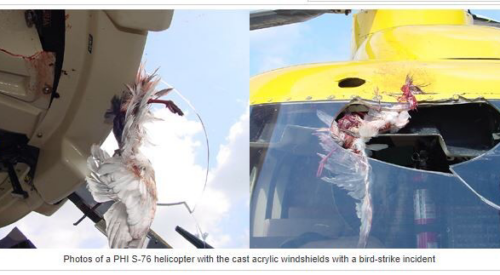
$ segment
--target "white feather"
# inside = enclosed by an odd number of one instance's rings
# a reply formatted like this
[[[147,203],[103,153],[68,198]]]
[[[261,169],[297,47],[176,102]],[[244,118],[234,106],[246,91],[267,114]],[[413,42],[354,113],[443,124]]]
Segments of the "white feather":
[[[116,201],[110,209],[106,212],[104,216],[107,226],[107,233],[110,247],[115,248],[136,248],[143,244],[150,226],[153,220],[156,206],[156,198],[149,192],[147,187],[148,183],[144,182],[149,178],[142,178],[137,176],[122,163],[120,157],[115,156],[102,160],[101,164],[97,166],[96,172],[87,178],[88,188],[94,198],[97,202]],[[98,148],[98,150],[93,150],[94,155],[89,156],[89,162],[91,163],[101,156],[102,149]]]
[[[123,95],[127,98],[126,104],[125,121],[122,134],[120,153],[112,157],[94,144],[91,149],[91,154],[87,162],[91,173],[87,180],[88,189],[97,202],[116,201],[104,215],[108,240],[111,248],[143,248],[146,244],[147,234],[153,221],[156,209],[156,185],[152,166],[148,159],[138,150],[146,139],[146,132],[143,126],[144,122],[153,119],[149,109],[148,101],[159,92],[154,88],[159,81],[152,76],[146,76],[141,70],[134,85]]]

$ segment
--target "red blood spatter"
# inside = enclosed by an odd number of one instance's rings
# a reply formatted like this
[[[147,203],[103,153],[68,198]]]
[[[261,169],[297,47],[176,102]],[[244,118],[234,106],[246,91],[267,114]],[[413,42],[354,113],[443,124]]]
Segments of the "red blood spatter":
[[[37,52],[35,54],[28,56],[20,54],[13,53],[9,51],[4,49],[0,49],[0,52],[2,52],[13,57],[21,58],[27,62],[29,68],[34,70],[36,73],[34,86],[30,85],[30,89],[36,92],[42,92],[45,87],[51,89],[52,84],[54,79],[54,70],[53,65],[55,61],[55,57],[53,53],[43,51]]]
[[[30,69],[34,71],[35,75],[34,86],[29,87],[34,91],[41,93],[45,88],[52,89],[52,85],[54,80],[54,66],[55,58],[54,54],[50,52],[46,52],[42,51],[28,58],[24,58],[25,62],[27,62]],[[44,96],[49,94],[43,93]]]
[[[133,173],[138,177],[140,178],[141,176],[141,170],[137,165],[133,165],[132,168]]]
[[[383,133],[389,131],[391,129],[391,125],[388,121],[383,127],[379,129],[379,133]]]
[[[348,130],[352,128],[359,127],[360,123],[361,123],[359,115],[358,115],[354,113],[352,114],[347,114],[337,121],[339,129],[344,130]]]
[[[4,49],[0,49],[0,51],[5,53],[11,56],[16,57],[22,58],[29,61],[32,60],[33,60],[43,52],[38,52],[30,56],[20,55],[22,54],[16,54]]]
[[[349,149],[353,146],[355,139],[356,138],[348,134],[345,134],[344,142],[343,146],[345,149]]]
[[[412,89],[416,91],[421,89],[414,85],[411,79],[412,78],[408,78],[405,84],[401,88],[402,93],[403,91],[403,95],[397,99],[400,102],[407,102],[410,110],[414,110],[416,109],[418,104],[416,98],[412,92]]]

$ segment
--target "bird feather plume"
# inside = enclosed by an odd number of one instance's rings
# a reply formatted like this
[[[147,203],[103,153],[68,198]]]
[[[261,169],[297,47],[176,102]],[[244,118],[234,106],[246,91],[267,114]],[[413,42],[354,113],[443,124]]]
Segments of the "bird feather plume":
[[[174,113],[182,115],[182,111],[171,100],[162,100],[158,98],[168,94],[171,89],[157,90],[156,87],[161,79],[155,73],[148,75],[141,64],[134,83],[130,85],[126,85],[126,89],[120,97],[116,96],[111,99],[111,107],[105,115],[106,119],[113,118],[113,132],[119,146],[114,155],[110,156],[97,145],[91,146],[91,154],[87,161],[90,174],[87,178],[87,186],[95,201],[101,203],[110,201],[114,202],[104,215],[108,240],[110,248],[142,248],[147,245],[147,234],[155,216],[157,198],[155,176],[154,170],[149,159],[138,150],[148,137],[143,124],[155,119],[148,106],[153,103],[161,103]]]

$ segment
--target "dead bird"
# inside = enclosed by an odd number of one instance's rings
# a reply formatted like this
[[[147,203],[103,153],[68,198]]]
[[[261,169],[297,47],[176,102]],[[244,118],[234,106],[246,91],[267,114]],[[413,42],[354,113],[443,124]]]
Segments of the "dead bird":
[[[411,77],[407,75],[405,83],[401,88],[402,95],[398,99],[398,103],[390,107],[373,106],[366,104],[368,112],[347,112],[337,121],[331,116],[321,111],[317,112],[318,118],[330,127],[319,129],[316,133],[320,141],[320,145],[327,154],[318,154],[321,158],[317,171],[317,177],[321,177],[325,168],[333,175],[329,177],[325,176],[321,179],[346,190],[350,196],[356,200],[356,213],[361,222],[358,247],[362,248],[366,247],[371,229],[373,216],[373,209],[371,193],[371,168],[366,150],[379,150],[383,148],[380,144],[367,145],[368,141],[381,133],[398,131],[408,124],[410,116],[408,111],[416,109],[418,104],[415,94],[424,93],[418,86],[414,85]]]
[[[160,97],[167,95],[172,89],[157,90],[156,87],[160,80],[156,72],[148,76],[142,65],[139,70],[133,85],[127,85],[127,88],[120,97],[115,96],[111,102],[111,109],[105,114],[113,117],[113,132],[119,146],[112,157],[95,144],[91,148],[91,155],[88,159],[88,166],[91,172],[90,176],[86,178],[87,186],[95,201],[99,203],[115,201],[104,215],[106,230],[110,248],[142,248],[147,245],[146,238],[156,212],[157,194],[155,178],[155,172],[150,161],[139,149],[146,140],[147,135],[144,124],[155,119],[149,108],[150,104],[164,104],[171,112],[182,116],[183,112],[173,101],[160,99]]]

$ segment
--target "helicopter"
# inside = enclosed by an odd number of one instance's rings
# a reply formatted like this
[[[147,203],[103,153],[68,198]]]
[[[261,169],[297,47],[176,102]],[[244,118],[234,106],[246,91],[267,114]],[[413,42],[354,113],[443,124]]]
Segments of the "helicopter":
[[[250,81],[250,187],[251,193],[250,248],[500,248],[500,220],[499,216],[500,190],[499,154],[500,128],[500,23],[462,10],[359,10],[352,17],[351,60],[344,62],[332,62],[298,65],[270,71],[252,77]],[[403,127],[378,133],[364,141],[362,153],[341,146],[327,154],[322,140],[318,140],[318,133],[339,124],[350,115],[362,120],[372,114],[402,105],[402,93],[409,84],[418,92],[413,94],[419,106],[405,109],[409,116]],[[255,30],[306,21],[327,13],[348,14],[350,10],[279,10],[254,12],[250,16],[251,29]],[[349,185],[361,184],[354,159],[361,154],[366,155],[369,168],[366,177],[371,186],[361,191]],[[369,219],[363,220],[361,204],[368,193],[371,197]],[[369,227],[364,244],[360,245],[362,233],[368,222]]]
[[[105,121],[104,115],[110,106],[110,99],[122,91],[125,83],[134,82],[141,60],[149,31],[169,30],[174,10],[135,11],[130,10],[0,10],[0,36],[10,38],[0,40],[0,154],[0,228],[12,224],[33,212],[52,217],[65,203],[73,203],[82,213],[82,217],[75,217],[75,227],[85,218],[89,218],[99,231],[105,234],[103,215],[111,205],[96,203],[86,187],[85,178],[88,174],[87,159],[90,153],[89,149],[92,144],[102,144],[111,131],[112,124]],[[0,248],[22,247],[37,247],[19,229],[14,228],[9,235],[0,241]],[[148,248],[171,248],[171,246],[160,236],[150,229]],[[194,245],[206,248],[211,247],[179,226],[176,231]]]

